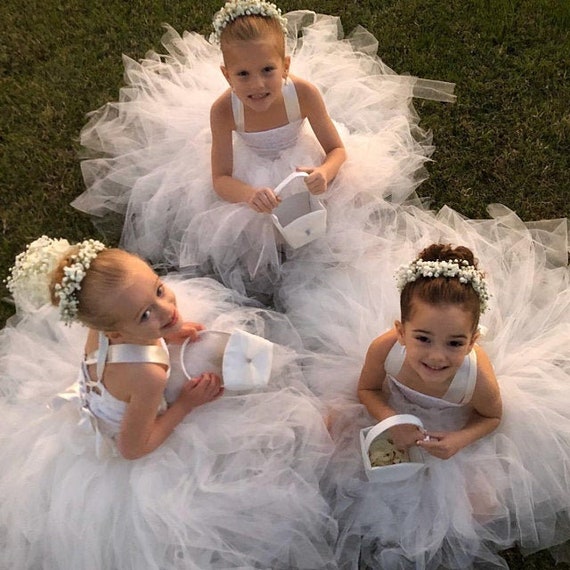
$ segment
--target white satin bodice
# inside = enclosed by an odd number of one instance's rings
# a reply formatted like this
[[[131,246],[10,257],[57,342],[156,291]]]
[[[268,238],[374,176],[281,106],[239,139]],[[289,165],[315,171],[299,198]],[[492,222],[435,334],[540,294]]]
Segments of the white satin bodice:
[[[231,95],[232,107],[234,119],[236,126],[235,136],[245,145],[264,158],[276,159],[285,150],[294,146],[297,140],[305,122],[301,115],[296,89],[293,82],[289,80],[283,83],[283,94],[288,123],[282,126],[263,131],[253,132],[246,132],[244,126],[244,105],[232,91]]]
[[[390,394],[389,403],[399,413],[410,413],[420,418],[428,430],[451,430],[458,429],[466,423],[472,411],[470,403],[475,387],[477,376],[477,359],[475,350],[471,351],[464,360],[443,397],[439,398],[418,392],[398,381],[397,377],[402,367],[406,354],[406,348],[398,343],[395,343],[388,355],[385,362],[385,366],[387,386]]]

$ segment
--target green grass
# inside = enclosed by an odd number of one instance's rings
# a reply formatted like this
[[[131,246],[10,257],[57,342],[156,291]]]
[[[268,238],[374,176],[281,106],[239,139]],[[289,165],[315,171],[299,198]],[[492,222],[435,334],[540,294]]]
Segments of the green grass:
[[[570,3],[566,0],[401,0],[370,1],[358,0],[306,1],[285,0],[279,4],[284,11],[304,8],[339,15],[347,33],[360,23],[378,38],[380,58],[396,72],[455,82],[458,99],[456,105],[417,101],[422,127],[432,129],[436,151],[429,167],[430,177],[420,188],[420,195],[430,197],[434,208],[447,204],[470,217],[486,217],[486,204],[500,201],[527,220],[569,216],[570,82]],[[28,242],[42,234],[74,240],[97,235],[88,219],[76,213],[68,204],[83,190],[79,164],[78,134],[86,121],[86,113],[117,97],[122,83],[122,53],[138,60],[149,49],[160,50],[161,24],[167,22],[180,32],[186,29],[208,34],[211,16],[222,2],[181,0],[4,0],[0,5],[0,276],[4,277],[15,256]],[[549,556],[540,553],[522,561],[517,550],[505,554],[511,568],[545,569],[554,567]],[[1,303],[0,324],[13,312],[9,304]]]

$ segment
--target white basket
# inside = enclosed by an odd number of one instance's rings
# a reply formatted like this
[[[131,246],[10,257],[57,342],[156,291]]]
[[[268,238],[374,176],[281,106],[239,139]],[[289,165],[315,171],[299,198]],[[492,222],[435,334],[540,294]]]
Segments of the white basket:
[[[298,248],[326,234],[327,213],[325,208],[320,200],[307,191],[303,191],[284,198],[280,204],[273,211],[271,215],[274,224],[289,246],[293,248]],[[274,190],[276,197],[295,178],[309,176],[304,172],[293,172],[278,185]]]
[[[409,461],[391,465],[372,467],[370,460],[369,453],[372,443],[378,438],[388,439],[387,429],[397,425],[410,424],[416,425],[423,430],[423,425],[420,419],[413,415],[409,414],[398,414],[390,417],[382,421],[371,427],[365,428],[360,430],[360,442],[363,462],[367,477],[371,481],[380,482],[392,482],[404,480],[408,478],[419,471],[424,468],[424,460],[422,450],[415,446],[408,449]]]
[[[212,330],[200,331],[198,340],[193,342],[188,339],[183,343],[180,352],[180,364],[184,375],[188,378],[194,378],[206,372],[212,372],[218,374],[222,379],[225,390],[249,390],[263,387],[267,385],[270,378],[273,358],[273,343],[263,338],[240,329],[236,329],[232,333]]]

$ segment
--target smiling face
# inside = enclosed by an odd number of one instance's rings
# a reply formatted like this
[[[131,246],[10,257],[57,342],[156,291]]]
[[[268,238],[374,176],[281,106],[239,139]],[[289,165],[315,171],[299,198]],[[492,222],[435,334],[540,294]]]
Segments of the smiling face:
[[[112,296],[104,309],[114,312],[115,318],[115,323],[112,331],[108,331],[108,335],[111,341],[118,343],[149,344],[166,335],[178,331],[182,325],[182,320],[176,307],[175,295],[143,260],[133,257],[127,261],[128,277]]]
[[[282,80],[287,77],[289,68],[290,58],[283,56],[277,46],[275,38],[267,34],[259,39],[245,41],[241,40],[233,41],[223,49],[224,59],[224,64],[221,69],[231,87],[244,106],[257,112],[269,111],[273,105],[279,104],[282,100]]]
[[[395,322],[399,342],[406,347],[406,362],[414,375],[426,386],[441,386],[450,382],[463,362],[464,358],[471,351],[478,335],[473,332],[473,318],[470,312],[458,304],[444,304],[434,305],[421,301],[416,298],[413,302],[413,308],[410,318],[403,323],[399,321]]]

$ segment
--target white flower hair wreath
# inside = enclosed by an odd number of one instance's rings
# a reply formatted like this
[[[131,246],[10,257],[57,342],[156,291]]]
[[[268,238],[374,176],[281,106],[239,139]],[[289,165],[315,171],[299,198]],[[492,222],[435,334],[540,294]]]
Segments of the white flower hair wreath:
[[[439,277],[456,278],[462,283],[471,285],[479,297],[480,301],[480,312],[483,313],[487,308],[490,297],[484,277],[482,272],[470,265],[468,261],[455,259],[447,261],[443,260],[433,261],[425,261],[421,258],[411,262],[410,264],[401,266],[395,273],[398,289],[401,293],[406,284],[416,281],[419,277],[428,278],[435,278]]]
[[[226,26],[238,18],[246,16],[257,15],[277,20],[280,24],[284,34],[287,35],[287,19],[282,14],[281,10],[273,3],[262,0],[230,0],[214,15],[213,24],[214,31],[209,38],[212,43],[219,43],[222,33]]]
[[[52,274],[64,256],[72,246],[67,240],[50,238],[44,235],[28,245],[25,250],[16,257],[14,266],[10,270],[10,274],[5,281],[7,289],[11,292],[17,307],[26,310],[31,310],[51,302],[49,286]],[[81,289],[81,283],[92,261],[106,246],[97,240],[89,239],[77,244],[78,251],[70,257],[71,264],[63,268],[64,275],[60,282],[54,286],[55,295],[59,300],[59,309],[60,317],[67,325],[76,320],[78,308],[78,301],[76,293]]]

